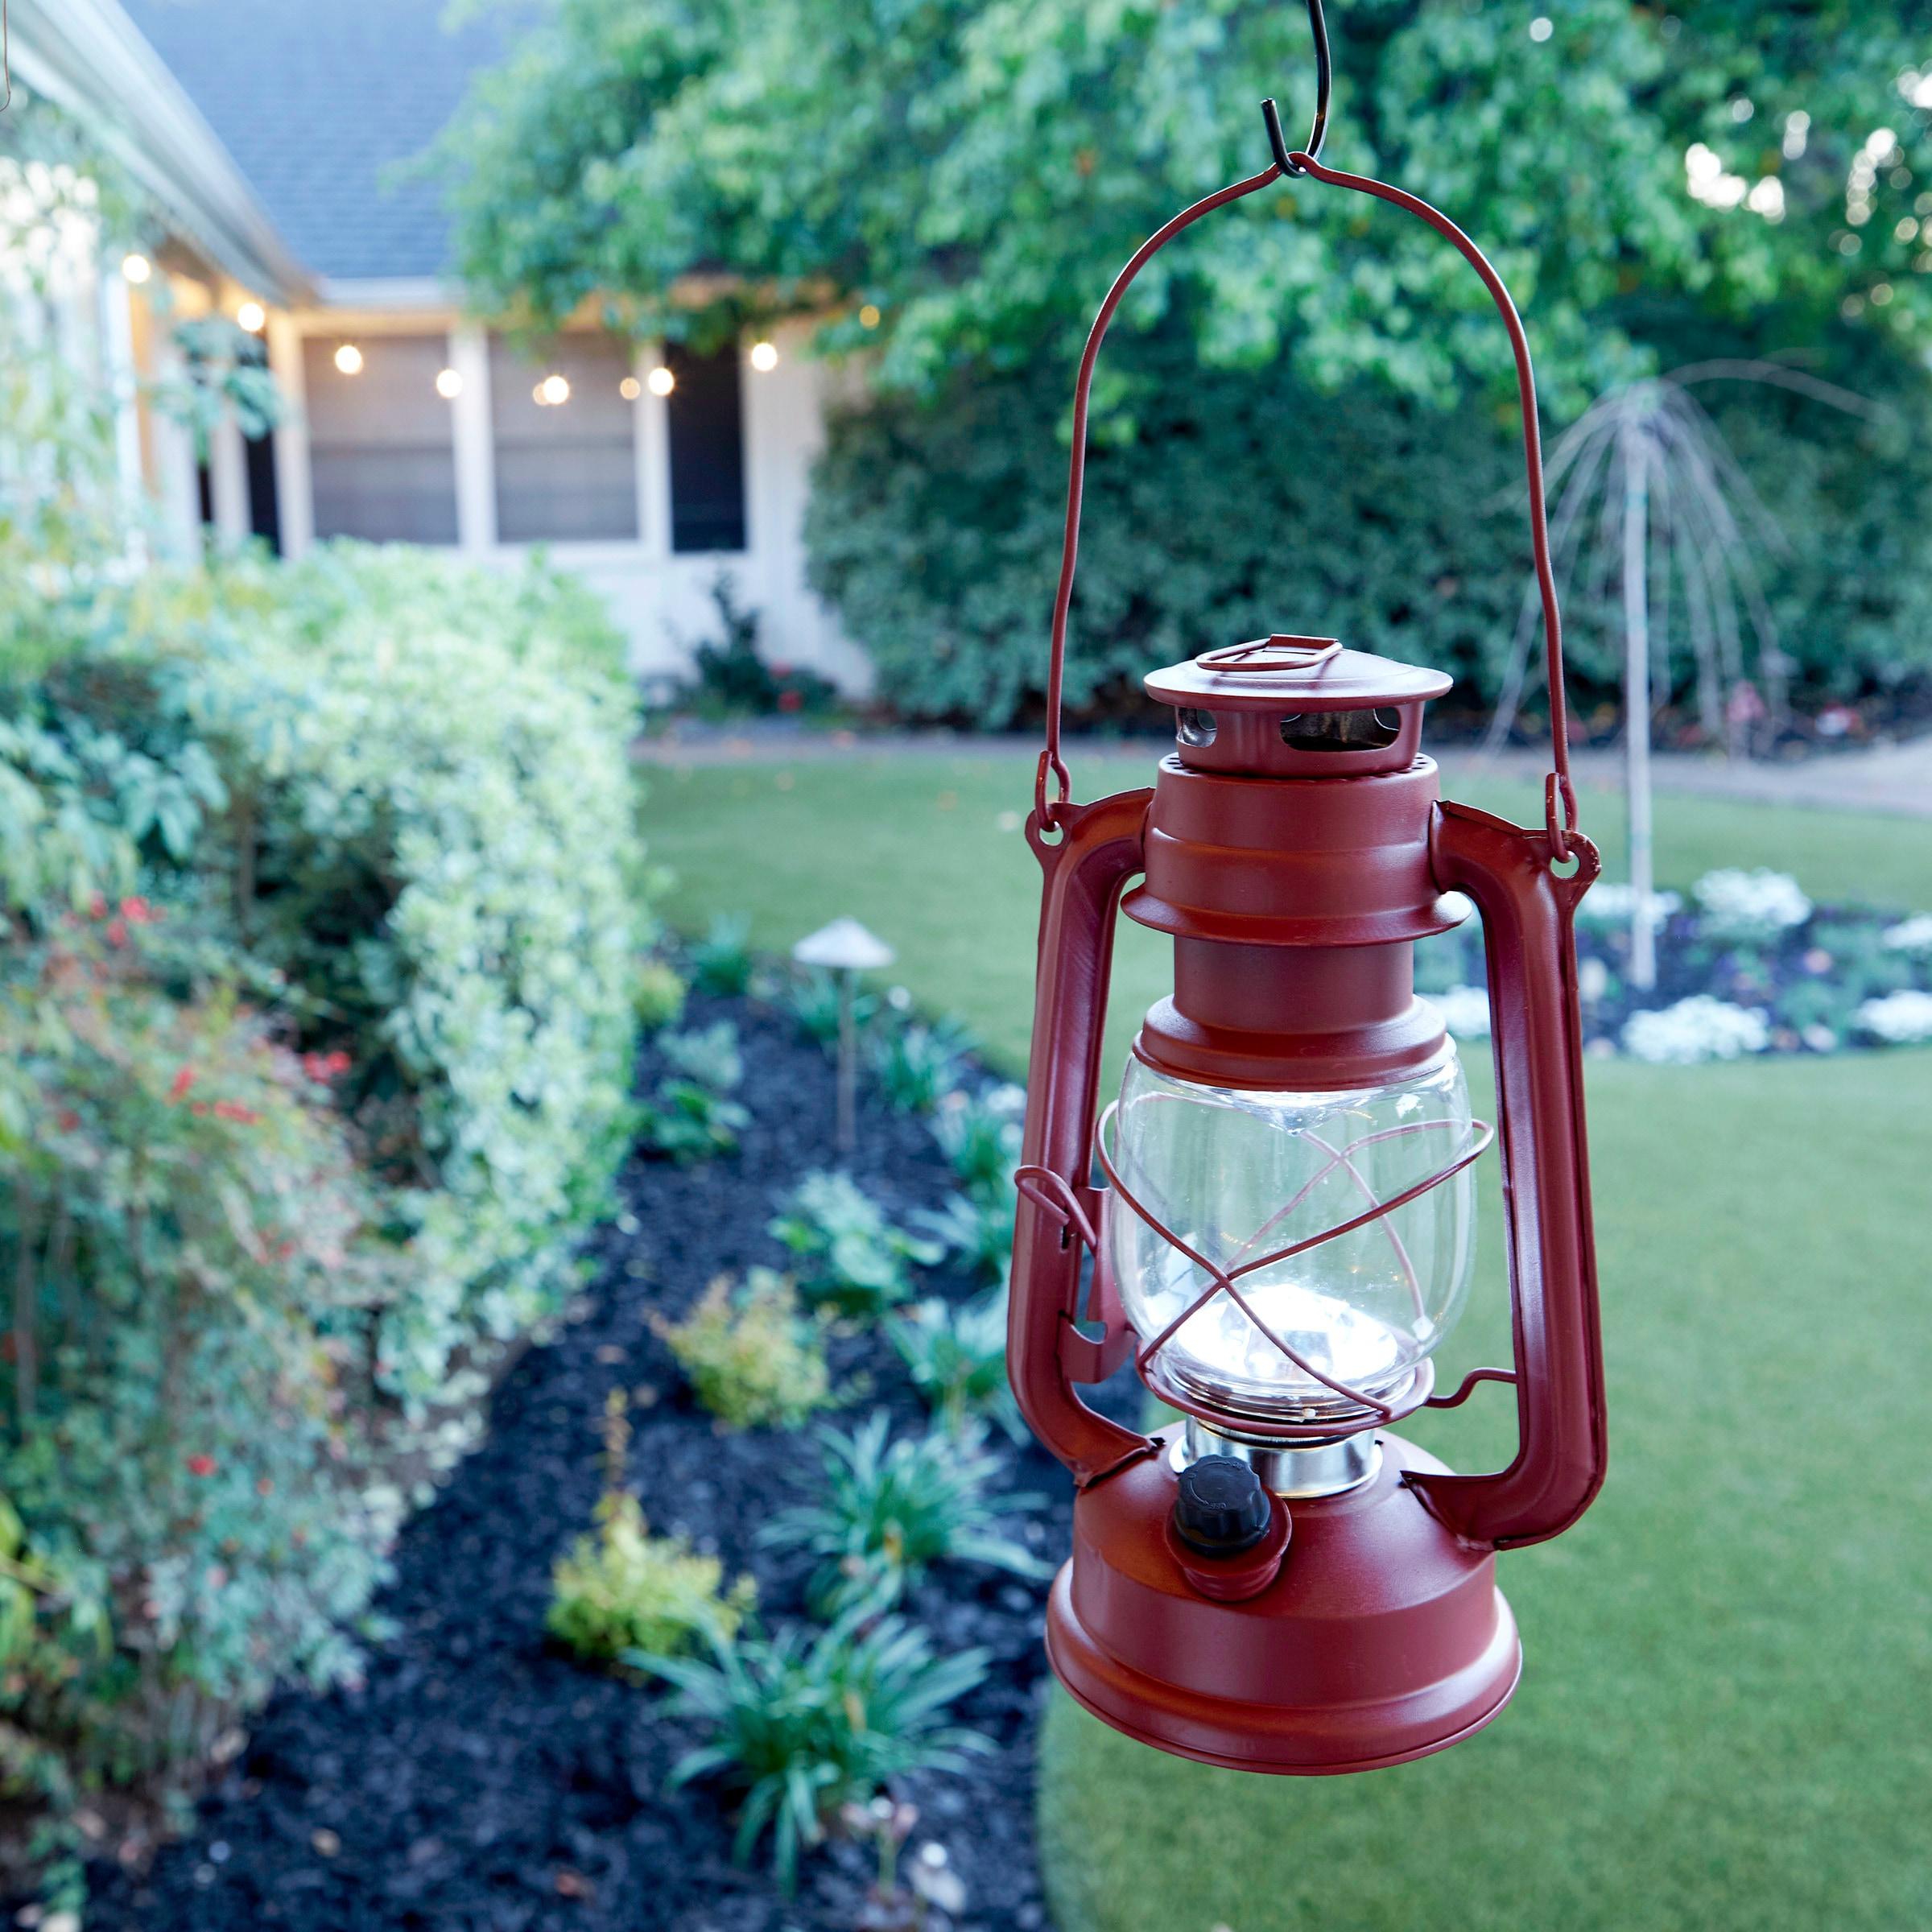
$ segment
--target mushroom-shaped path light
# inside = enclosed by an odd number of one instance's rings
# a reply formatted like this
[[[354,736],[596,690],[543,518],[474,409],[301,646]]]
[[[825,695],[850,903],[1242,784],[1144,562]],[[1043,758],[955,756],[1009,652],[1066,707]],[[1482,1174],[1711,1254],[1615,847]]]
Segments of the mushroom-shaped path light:
[[[854,1002],[858,975],[863,972],[884,970],[897,958],[894,950],[854,919],[842,916],[799,941],[792,949],[792,958],[799,965],[831,972],[836,975],[840,997],[836,1139],[840,1153],[851,1153],[856,1141],[857,1035]]]

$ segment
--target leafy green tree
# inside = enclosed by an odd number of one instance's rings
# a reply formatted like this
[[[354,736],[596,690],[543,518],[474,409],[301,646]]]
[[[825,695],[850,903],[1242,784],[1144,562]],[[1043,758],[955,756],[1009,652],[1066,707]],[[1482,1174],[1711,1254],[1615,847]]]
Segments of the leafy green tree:
[[[1236,0],[568,0],[477,96],[450,138],[462,266],[481,303],[540,331],[593,300],[617,325],[704,341],[785,313],[819,316],[828,349],[876,348],[881,382],[928,394],[962,369],[1001,369],[1071,351],[1114,269],[1149,229],[1185,202],[1265,163],[1257,99],[1280,94],[1291,130],[1305,126],[1311,64],[1302,9]],[[1813,345],[1844,318],[1908,344],[1932,321],[1918,197],[1932,165],[1918,60],[1932,56],[1908,6],[1818,0],[1773,10],[1714,0],[1674,14],[1626,0],[1358,0],[1332,9],[1339,60],[1330,161],[1396,180],[1455,213],[1491,250],[1530,313],[1551,398],[1567,415],[1610,382],[1654,365],[1649,343],[1659,315],[1695,312],[1782,343]],[[1267,191],[1201,228],[1148,271],[1122,320],[1129,333],[1182,314],[1206,362],[1270,363],[1291,345],[1299,374],[1325,388],[1368,374],[1410,392],[1445,398],[1467,377],[1501,378],[1505,353],[1481,290],[1439,240],[1398,213],[1303,183]]]

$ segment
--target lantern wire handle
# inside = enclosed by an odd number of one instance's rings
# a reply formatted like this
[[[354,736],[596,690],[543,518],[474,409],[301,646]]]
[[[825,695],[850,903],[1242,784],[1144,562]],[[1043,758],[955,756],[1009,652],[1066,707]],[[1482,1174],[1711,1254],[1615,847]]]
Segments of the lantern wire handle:
[[[1204,215],[1282,179],[1306,178],[1372,195],[1420,218],[1453,244],[1483,279],[1509,334],[1517,378],[1534,568],[1542,607],[1553,763],[1545,786],[1545,825],[1551,861],[1562,865],[1571,857],[1571,835],[1578,830],[1578,807],[1570,770],[1561,616],[1549,541],[1539,419],[1532,358],[1521,317],[1501,277],[1472,239],[1451,219],[1414,195],[1373,179],[1327,168],[1319,159],[1327,130],[1333,68],[1321,0],[1307,0],[1317,66],[1317,102],[1308,147],[1289,152],[1274,100],[1265,101],[1262,111],[1273,159],[1266,171],[1231,184],[1189,206],[1145,241],[1116,277],[1089,330],[1076,378],[1063,555],[1052,620],[1044,745],[1035,773],[1034,815],[1043,828],[1071,802],[1071,780],[1060,747],[1066,638],[1077,557],[1091,387],[1100,348],[1127,289],[1154,254]],[[1055,780],[1055,796],[1048,798],[1048,777]]]

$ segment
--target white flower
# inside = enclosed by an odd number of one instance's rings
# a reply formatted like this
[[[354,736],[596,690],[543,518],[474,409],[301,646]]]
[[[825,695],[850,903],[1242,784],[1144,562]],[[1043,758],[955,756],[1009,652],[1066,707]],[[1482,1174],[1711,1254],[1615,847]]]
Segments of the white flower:
[[[1627,883],[1600,883],[1591,888],[1579,903],[1575,914],[1579,923],[1596,927],[1628,926],[1633,920],[1637,902],[1635,886]],[[1681,895],[1670,891],[1653,891],[1648,897],[1647,915],[1653,931],[1661,930],[1670,917],[1682,906]]]
[[[1488,997],[1484,988],[1463,985],[1433,996],[1433,1002],[1442,1014],[1447,1030],[1455,1037],[1473,1039],[1488,1038],[1492,1027]]]
[[[1932,993],[1913,989],[1905,989],[1866,1001],[1857,1009],[1856,1021],[1864,1030],[1889,1044],[1916,1044],[1932,1042]]]
[[[1704,916],[1709,936],[1736,942],[1761,943],[1773,939],[1784,931],[1804,923],[1810,916],[1813,905],[1792,877],[1767,869],[1723,869],[1708,873],[1693,887],[1693,896]]]
[[[1888,947],[1916,954],[1932,953],[1932,913],[1922,913],[1912,916],[1886,930],[1883,935],[1884,943]]]
[[[1635,1059],[1654,1063],[1690,1064],[1715,1059],[1731,1059],[1764,1051],[1769,1042],[1770,1030],[1765,1015],[1705,995],[1695,995],[1664,1009],[1641,1011],[1630,1016],[1622,1031],[1623,1048]]]

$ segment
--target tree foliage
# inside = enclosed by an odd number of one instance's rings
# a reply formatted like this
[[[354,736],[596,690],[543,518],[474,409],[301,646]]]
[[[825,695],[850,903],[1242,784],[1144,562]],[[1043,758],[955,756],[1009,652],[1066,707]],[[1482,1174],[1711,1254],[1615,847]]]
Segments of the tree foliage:
[[[704,341],[785,312],[820,315],[828,349],[875,348],[883,383],[931,393],[957,372],[1067,357],[1115,269],[1146,233],[1182,204],[1266,161],[1256,101],[1278,93],[1292,131],[1306,126],[1312,67],[1302,9],[1251,0],[565,0],[477,95],[448,140],[463,267],[481,302],[540,330],[594,301],[621,327]],[[1905,7],[1818,0],[1767,11],[1723,0],[1670,14],[1627,0],[1550,0],[1543,10],[1479,0],[1357,0],[1331,10],[1339,62],[1330,161],[1395,180],[1455,213],[1492,252],[1530,314],[1553,400],[1567,415],[1610,382],[1653,366],[1652,320],[1686,309],[1794,344],[1818,341],[1843,313],[1902,344],[1932,318],[1915,202],[1932,158],[1915,61],[1932,53]],[[1266,191],[1201,227],[1147,272],[1122,318],[1130,332],[1182,314],[1206,362],[1265,364],[1292,344],[1299,374],[1327,389],[1364,374],[1439,400],[1470,377],[1501,378],[1507,354],[1481,289],[1439,240],[1394,211],[1307,183]]]

